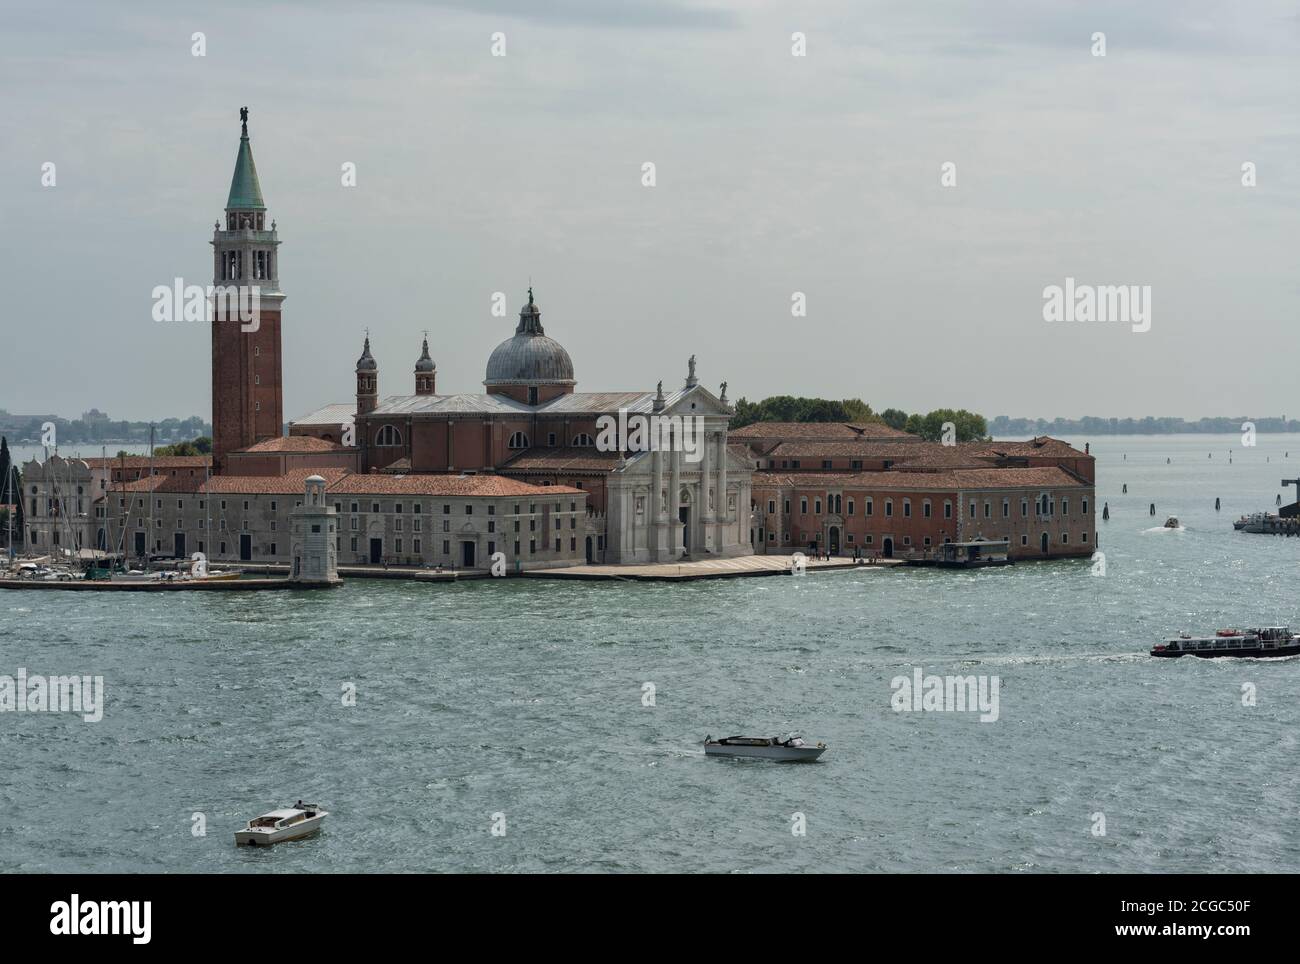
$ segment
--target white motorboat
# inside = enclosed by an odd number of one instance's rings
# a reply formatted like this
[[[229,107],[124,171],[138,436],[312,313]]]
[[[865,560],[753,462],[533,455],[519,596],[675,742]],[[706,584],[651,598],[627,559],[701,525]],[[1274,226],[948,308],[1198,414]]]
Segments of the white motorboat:
[[[792,735],[788,739],[735,736],[715,740],[707,736],[703,747],[707,756],[758,758],[782,761],[796,761],[811,762],[817,760],[828,748],[821,741],[814,746],[807,743],[800,736]]]
[[[250,820],[245,829],[235,832],[235,845],[265,846],[284,841],[303,838],[319,831],[324,819],[330,814],[316,805],[299,802],[292,807],[272,811]]]

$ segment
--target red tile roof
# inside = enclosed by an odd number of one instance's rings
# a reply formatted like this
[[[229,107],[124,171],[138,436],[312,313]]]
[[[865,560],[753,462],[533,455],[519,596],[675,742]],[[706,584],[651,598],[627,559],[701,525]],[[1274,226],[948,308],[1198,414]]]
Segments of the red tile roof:
[[[607,473],[613,469],[621,459],[619,452],[604,452],[588,447],[548,448],[535,446],[523,452],[502,466],[502,472],[529,471],[581,472]]]
[[[461,496],[546,498],[553,495],[588,495],[584,490],[565,486],[537,486],[497,475],[417,475],[349,474],[330,485],[328,491],[332,494]]]
[[[312,436],[299,435],[270,438],[238,450],[234,454],[246,453],[257,454],[346,451],[345,447],[333,442]]]
[[[119,468],[124,467],[128,469],[149,468],[151,464],[157,470],[176,468],[203,468],[211,464],[210,456],[157,456],[151,460],[149,456],[130,455],[122,457],[93,457],[81,459],[92,468]]]
[[[729,437],[735,439],[814,439],[827,440],[914,439],[918,437],[905,432],[894,429],[882,423],[792,422],[772,422],[760,421],[729,431]]]
[[[1092,488],[1091,484],[1083,482],[1061,469],[1055,467],[1013,468],[989,468],[981,469],[961,469],[933,472],[886,471],[882,472],[754,472],[752,483],[754,489],[780,487],[810,488],[830,486],[899,490],[908,489],[954,491],[960,489],[1080,487]]]

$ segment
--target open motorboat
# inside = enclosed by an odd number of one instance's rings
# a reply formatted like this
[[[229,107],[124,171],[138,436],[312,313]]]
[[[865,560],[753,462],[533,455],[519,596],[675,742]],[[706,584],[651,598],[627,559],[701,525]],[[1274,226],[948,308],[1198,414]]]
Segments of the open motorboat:
[[[1175,516],[1171,516],[1166,519],[1163,527],[1167,529],[1178,529],[1182,527],[1179,519]]]
[[[761,758],[782,761],[815,761],[828,749],[824,743],[808,744],[799,736],[793,735],[783,741],[777,738],[734,736],[714,740],[710,735],[704,743],[706,756]]]
[[[288,840],[299,839],[318,832],[328,812],[314,804],[307,804],[300,801],[292,807],[272,811],[250,820],[246,828],[235,833],[236,845],[264,846]]]
[[[1219,630],[1213,637],[1193,637],[1186,634],[1155,645],[1150,652],[1151,656],[1168,658],[1189,655],[1204,658],[1240,657],[1273,658],[1300,655],[1300,636],[1293,635],[1288,627],[1277,626],[1243,631],[1234,629]]]

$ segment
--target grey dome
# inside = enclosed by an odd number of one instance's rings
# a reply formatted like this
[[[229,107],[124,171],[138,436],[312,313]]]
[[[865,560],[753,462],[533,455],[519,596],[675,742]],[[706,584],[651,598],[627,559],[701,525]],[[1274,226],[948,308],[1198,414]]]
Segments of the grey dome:
[[[498,345],[489,358],[486,372],[485,385],[556,384],[574,384],[574,369],[570,356],[560,343],[542,334],[519,333]]]
[[[522,385],[575,385],[572,359],[562,345],[543,333],[540,309],[535,305],[530,288],[528,304],[520,311],[520,320],[514,336],[497,346],[488,360],[485,382],[485,386]]]
[[[431,372],[435,370],[436,366],[429,353],[427,338],[423,342],[422,354],[415,365],[415,372],[419,373],[424,372]]]
[[[373,371],[377,370],[377,364],[371,353],[368,335],[365,339],[363,353],[357,362],[356,371]]]

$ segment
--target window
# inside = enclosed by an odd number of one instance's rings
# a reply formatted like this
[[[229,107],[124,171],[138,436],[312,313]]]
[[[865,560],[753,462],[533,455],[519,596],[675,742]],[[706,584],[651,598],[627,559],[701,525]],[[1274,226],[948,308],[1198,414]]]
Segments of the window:
[[[1068,544],[1068,533],[1063,532],[1061,535],[1061,544]]]
[[[528,392],[528,404],[534,406],[538,404],[538,389],[535,387],[529,387]]]
[[[848,509],[847,513],[850,517],[854,515],[854,500],[850,498],[847,503]]]
[[[808,510],[808,501],[806,497],[801,497],[800,500],[801,511],[801,515],[806,515]]]
[[[374,502],[372,504],[371,513],[376,514],[380,513],[381,509],[380,503]]]
[[[554,550],[557,554],[561,552],[561,539],[556,538],[554,542]]]
[[[1068,504],[1069,506],[1068,498],[1063,498],[1061,502],[1062,516],[1068,516],[1069,512]]]
[[[969,518],[973,519],[976,518],[976,502],[972,500],[969,503]]]
[[[1086,543],[1088,542],[1088,534],[1085,530],[1081,535],[1081,542]]]
[[[873,515],[873,499],[869,497],[865,499],[864,508],[865,515],[869,517]]]
[[[421,543],[421,539],[417,538],[413,540],[413,551],[416,555],[420,555],[422,551]]]
[[[905,518],[910,518],[912,513],[911,510],[911,504],[910,499],[903,499],[903,513]]]
[[[552,432],[548,434],[548,446],[554,447],[556,442],[556,434]]]
[[[508,442],[508,448],[514,450],[521,449],[525,449],[529,447],[529,440],[527,435],[522,432],[515,432],[510,435]]]
[[[580,433],[573,438],[572,446],[577,447],[590,447],[595,445],[594,441],[591,436],[585,433]]]
[[[1002,516],[1005,520],[1005,518],[1009,518],[1010,504],[1009,500],[1004,498],[1002,504]]]
[[[1022,518],[1027,517],[1028,513],[1027,509],[1028,505],[1028,500],[1022,498],[1021,503],[1021,508]]]
[[[820,498],[816,498],[814,502],[815,508],[815,514],[820,515],[822,511],[822,502]]]
[[[925,499],[923,502],[923,517],[927,519],[932,517],[932,506],[929,499]]]
[[[983,503],[984,511],[984,519],[991,519],[991,503],[987,500]]]
[[[885,499],[885,517],[892,517],[893,513],[893,506],[892,499]]]
[[[861,470],[863,466],[862,460],[851,460],[851,468],[854,470]]]
[[[832,460],[828,459],[824,459],[822,462],[822,468],[828,470],[832,468]]]
[[[443,546],[443,555],[450,555],[450,541],[444,539]]]
[[[1021,534],[1021,546],[1028,546],[1028,534]]]
[[[465,515],[473,515],[473,504],[468,502],[465,506]]]
[[[1088,500],[1085,498],[1081,500],[1081,514],[1086,515],[1088,514]]]
[[[791,499],[784,499],[784,514],[788,516],[791,512]]]
[[[399,537],[395,539],[395,552],[399,555],[402,551],[402,539]]]
[[[376,445],[382,447],[390,447],[401,446],[403,442],[402,436],[399,430],[394,426],[390,424],[385,424],[378,432],[376,438]]]
[[[775,514],[775,500],[768,500],[768,505],[767,510],[768,514]]]

